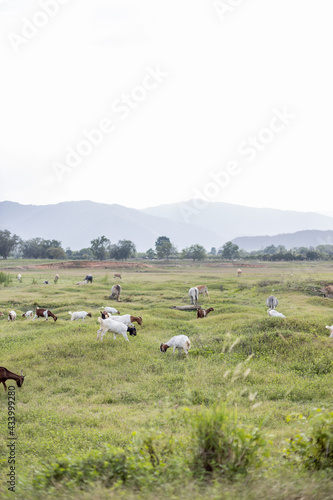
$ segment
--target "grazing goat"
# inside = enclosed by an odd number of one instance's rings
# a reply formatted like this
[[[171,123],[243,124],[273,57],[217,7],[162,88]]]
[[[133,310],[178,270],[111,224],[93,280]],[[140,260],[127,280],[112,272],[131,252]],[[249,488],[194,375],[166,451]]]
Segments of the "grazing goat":
[[[129,314],[127,314],[120,316],[111,316],[107,311],[103,311],[102,313],[101,311],[102,319],[110,318],[114,320],[115,321],[121,322],[128,326],[133,326],[133,322],[137,322],[141,327],[142,323],[142,318],[140,317],[133,316]]]
[[[177,348],[179,351],[180,356],[183,349],[185,353],[188,358],[188,350],[190,349],[191,345],[189,338],[185,335],[179,335],[171,338],[168,342],[164,344],[162,343],[160,346],[160,351],[162,352],[166,352],[169,347],[173,347],[173,354]]]
[[[274,317],[278,317],[285,318],[285,316],[281,313],[280,313],[274,309],[268,309],[267,312],[269,316]]]
[[[89,275],[86,275],[85,280],[86,281],[92,283],[93,281],[93,277],[90,273]]]
[[[48,279],[47,281],[46,279],[43,283],[43,284],[47,284],[48,286],[49,282]]]
[[[98,320],[101,326],[97,333],[97,341],[99,338],[99,333],[101,342],[104,336],[107,331],[111,331],[114,335],[114,339],[116,339],[116,334],[122,335],[126,341],[129,341],[127,334],[128,331],[131,335],[136,336],[137,334],[135,327],[127,326],[123,323],[115,321],[109,318],[106,319],[98,318]]]
[[[46,320],[48,320],[48,316],[51,316],[54,320],[55,321],[57,320],[57,316],[54,315],[50,310],[42,308],[38,308],[37,306],[36,311],[36,313],[33,319],[34,321],[37,317],[38,319],[41,317],[45,317]]]
[[[199,291],[197,287],[191,287],[189,291],[189,296],[191,301],[192,302],[190,303],[195,305],[197,303],[199,294]]]
[[[198,289],[198,293],[200,294],[204,294],[203,295],[205,299],[205,294],[207,294],[208,299],[210,298],[208,293],[208,289],[206,285],[197,285],[199,286],[194,287]]]
[[[69,313],[71,316],[71,321],[77,320],[78,319],[82,319],[83,322],[87,316],[90,317],[92,317],[91,313],[88,313],[84,311],[79,311],[77,312],[69,312]]]
[[[22,314],[22,317],[25,317],[26,319],[31,318],[33,318],[33,311],[31,310],[27,311],[26,313]]]
[[[111,298],[114,299],[116,299],[118,303],[121,291],[121,286],[118,284],[114,285],[113,284],[111,291]]]
[[[10,311],[8,315],[8,321],[15,321],[16,319],[16,315],[15,311]]]
[[[120,314],[118,310],[114,308],[110,307],[105,307],[104,306],[103,311],[105,311],[112,314],[112,315],[119,314]]]
[[[203,309],[198,309],[197,312],[197,318],[203,318],[207,316],[209,312],[214,311],[214,310],[212,307],[205,310]]]
[[[1,311],[0,313],[0,317],[3,317],[4,315]]]
[[[77,281],[76,285],[87,285],[88,283],[88,281],[86,280],[78,282]]]
[[[57,283],[59,279],[59,275],[57,274],[56,273],[54,280],[55,285]]]
[[[327,285],[327,287],[326,285],[322,291],[324,292],[324,297],[332,297],[333,293],[333,285]]]
[[[329,329],[330,333],[330,338],[333,338],[333,325],[331,326],[327,326],[326,324],[326,328]]]
[[[22,278],[21,274],[18,274],[17,277],[17,278],[20,283]]]
[[[241,276],[242,272],[242,270],[240,269],[237,270],[237,275],[238,277]]]
[[[118,278],[122,279],[121,274],[117,273],[115,273],[114,276],[114,278]]]
[[[275,308],[278,304],[278,299],[274,296],[272,295],[268,297],[266,301],[266,305],[271,309],[275,309]]]
[[[22,387],[24,380],[23,372],[21,369],[21,375],[18,375],[10,371],[3,367],[0,367],[0,381],[4,386],[6,392],[7,390],[6,382],[8,379],[15,380],[18,387]]]

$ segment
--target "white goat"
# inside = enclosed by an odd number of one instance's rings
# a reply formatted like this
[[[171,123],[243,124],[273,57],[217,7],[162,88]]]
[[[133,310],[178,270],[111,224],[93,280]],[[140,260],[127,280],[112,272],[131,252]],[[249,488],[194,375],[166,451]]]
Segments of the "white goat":
[[[268,309],[267,312],[269,316],[274,317],[278,317],[285,318],[285,316],[281,313],[280,313],[274,309]]]
[[[103,311],[105,311],[113,315],[118,314],[120,314],[119,311],[112,307],[104,307],[103,309],[102,307]]]
[[[84,281],[80,281],[75,284],[77,285],[87,285],[88,283],[88,281],[86,280],[82,280]]]
[[[179,335],[171,338],[168,342],[164,344],[162,343],[160,347],[161,352],[166,352],[169,347],[173,347],[173,354],[177,348],[179,351],[180,356],[183,349],[185,353],[188,358],[188,352],[191,346],[191,344],[189,338],[185,335]]]
[[[15,311],[10,311],[8,317],[8,321],[15,321],[16,319],[16,315]]]
[[[22,317],[25,317],[26,319],[31,318],[32,320],[33,316],[33,311],[31,310],[27,311],[26,313],[22,314]]]
[[[127,331],[132,335],[136,336],[136,331],[135,327],[127,326],[123,323],[115,321],[112,319],[108,318],[104,320],[101,318],[97,318],[101,326],[97,333],[97,341],[99,338],[99,333],[101,342],[104,336],[107,331],[111,331],[114,335],[114,339],[116,339],[116,334],[122,335],[126,341],[130,341],[127,336]]]
[[[78,319],[82,319],[83,322],[87,316],[92,317],[91,313],[88,313],[84,311],[78,311],[76,312],[69,312],[69,313],[71,316],[71,321],[77,320]]]
[[[134,326],[132,322],[136,322],[140,325],[142,325],[142,318],[140,317],[133,316],[129,314],[127,314],[120,316],[111,316],[109,312],[108,314],[106,310],[101,313],[102,315],[102,319],[106,319],[109,318],[115,321],[117,321],[123,323],[128,326]]]
[[[18,274],[17,277],[17,278],[20,283],[22,278],[21,274]]]
[[[333,338],[333,325],[331,326],[327,326],[326,324],[326,328],[329,329],[330,333],[330,338]]]
[[[194,305],[197,303],[199,294],[199,291],[197,287],[191,287],[189,291],[189,296],[191,300],[191,304],[195,304]]]

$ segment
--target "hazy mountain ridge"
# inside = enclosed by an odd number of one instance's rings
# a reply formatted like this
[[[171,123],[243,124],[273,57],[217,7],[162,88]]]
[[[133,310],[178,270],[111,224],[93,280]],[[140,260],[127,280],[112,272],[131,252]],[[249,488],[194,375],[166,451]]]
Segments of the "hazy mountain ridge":
[[[23,205],[10,201],[0,202],[0,229],[7,229],[25,239],[36,237],[60,240],[64,248],[69,247],[74,251],[91,245],[89,241],[104,234],[113,243],[117,243],[119,239],[129,239],[135,243],[138,251],[145,251],[154,245],[158,236],[164,235],[169,237],[179,250],[196,243],[201,244],[209,251],[212,246],[219,247],[227,241],[246,236],[268,235],[265,238],[283,234],[309,230],[329,231],[333,229],[333,218],[322,214],[252,208],[223,203],[211,203],[199,210],[194,199],[185,203],[170,204],[139,210],[115,204],[104,204],[87,201],[65,202],[53,205]],[[296,243],[292,246],[317,246],[316,240],[308,244]],[[274,243],[264,243],[259,239],[257,249]],[[248,244],[246,237],[239,246]]]
[[[300,231],[289,234],[282,234],[271,236],[239,237],[231,240],[241,248],[247,251],[251,251],[262,250],[271,245],[277,246],[281,245],[285,246],[287,250],[297,247],[315,247],[319,245],[324,245],[326,244],[333,245],[333,231],[308,230],[304,231]]]

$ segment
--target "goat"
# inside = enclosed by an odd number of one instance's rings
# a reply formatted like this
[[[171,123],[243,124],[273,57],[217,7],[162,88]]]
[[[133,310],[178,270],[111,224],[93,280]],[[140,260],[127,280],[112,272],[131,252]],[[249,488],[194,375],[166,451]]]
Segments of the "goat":
[[[237,270],[237,275],[238,277],[241,276],[242,272],[242,270],[240,269]]]
[[[57,283],[59,279],[59,275],[57,274],[56,273],[54,280],[55,285]]]
[[[327,285],[327,287],[326,285],[322,291],[324,292],[324,297],[331,297],[333,294],[333,285]]]
[[[203,318],[207,316],[209,312],[213,311],[215,310],[211,307],[205,310],[203,309],[198,309],[197,312],[197,318]]]
[[[127,314],[120,316],[111,316],[107,311],[103,311],[102,313],[101,311],[102,319],[110,318],[109,317],[115,321],[121,322],[128,326],[133,326],[133,322],[137,322],[141,327],[142,323],[142,318],[140,317],[133,316],[129,314]]]
[[[190,349],[191,345],[189,338],[185,335],[179,335],[173,337],[166,343],[160,345],[160,351],[162,352],[166,352],[169,347],[173,347],[173,354],[177,348],[179,351],[180,356],[183,349],[185,353],[188,358],[188,350]]]
[[[18,274],[17,277],[17,278],[20,283],[22,278],[21,274]]]
[[[111,331],[114,335],[114,339],[116,339],[116,334],[122,335],[126,341],[130,342],[129,341],[127,334],[128,331],[131,335],[136,336],[137,334],[135,327],[128,326],[123,323],[115,321],[109,318],[106,319],[98,318],[98,320],[101,326],[97,333],[97,341],[99,338],[99,333],[101,342],[104,336],[107,331]]]
[[[50,310],[42,308],[38,308],[37,306],[36,311],[36,313],[33,319],[34,321],[37,317],[38,319],[41,317],[45,317],[46,320],[48,320],[48,316],[51,316],[54,320],[55,321],[57,320],[57,316],[54,315]]]
[[[269,316],[274,317],[278,317],[285,318],[285,316],[281,313],[280,313],[274,309],[268,309],[267,312]]]
[[[88,281],[86,280],[78,282],[77,281],[76,285],[87,285],[88,283]]]
[[[191,304],[196,304],[198,300],[199,292],[197,287],[191,287],[189,291],[189,295],[191,300]]]
[[[49,282],[48,279],[47,281],[46,279],[43,283],[43,284],[47,284],[48,286]]]
[[[275,308],[278,304],[278,299],[274,296],[272,295],[267,298],[266,303],[267,307],[274,310]]]
[[[330,338],[333,338],[333,325],[331,326],[327,326],[326,324],[326,328],[329,329],[330,333]]]
[[[69,312],[69,313],[71,316],[71,321],[73,321],[77,319],[82,319],[83,322],[88,315],[88,317],[92,317],[91,313],[88,313],[84,311],[79,311],[77,312]]]
[[[205,299],[205,294],[207,294],[208,299],[210,298],[208,293],[208,289],[206,285],[199,285],[195,287],[198,289],[198,290],[199,295],[200,294],[204,294],[203,295]]]
[[[93,276],[91,274],[88,274],[87,276],[86,274],[85,281],[92,283],[93,281]]]
[[[121,274],[117,273],[115,273],[114,276],[114,278],[118,278],[122,279]]]
[[[116,284],[112,286],[111,293],[111,298],[117,300],[118,303],[121,291],[121,286],[118,284]]]
[[[112,314],[112,315],[119,314],[120,314],[118,310],[114,308],[110,307],[105,307],[104,306],[103,311],[105,311]]]
[[[3,367],[0,367],[0,384],[1,382],[4,386],[6,392],[7,391],[7,387],[5,382],[9,379],[15,380],[18,387],[22,387],[24,380],[23,372],[21,369],[21,375],[18,375],[10,371]]]
[[[10,311],[8,315],[8,321],[15,321],[16,319],[16,315],[15,311]]]
[[[33,311],[31,310],[27,311],[26,313],[22,314],[22,317],[25,317],[26,319],[34,317],[33,316]]]
[[[0,313],[0,317],[3,317],[4,315],[1,311]]]

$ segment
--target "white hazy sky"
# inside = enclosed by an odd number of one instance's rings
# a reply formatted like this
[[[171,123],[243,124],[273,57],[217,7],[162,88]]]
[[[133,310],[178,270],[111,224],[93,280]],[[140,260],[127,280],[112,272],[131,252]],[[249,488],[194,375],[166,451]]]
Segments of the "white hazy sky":
[[[46,204],[83,199],[138,208],[182,201],[197,197],[243,205],[307,211],[331,211],[333,84],[332,54],[333,30],[333,0],[191,0],[0,0],[0,58],[1,62],[0,97],[0,201],[9,200],[27,204]],[[90,137],[99,144],[92,145],[85,135],[102,124],[109,130]],[[211,179],[213,174],[228,181],[219,185]],[[74,165],[73,152],[77,150]]]

